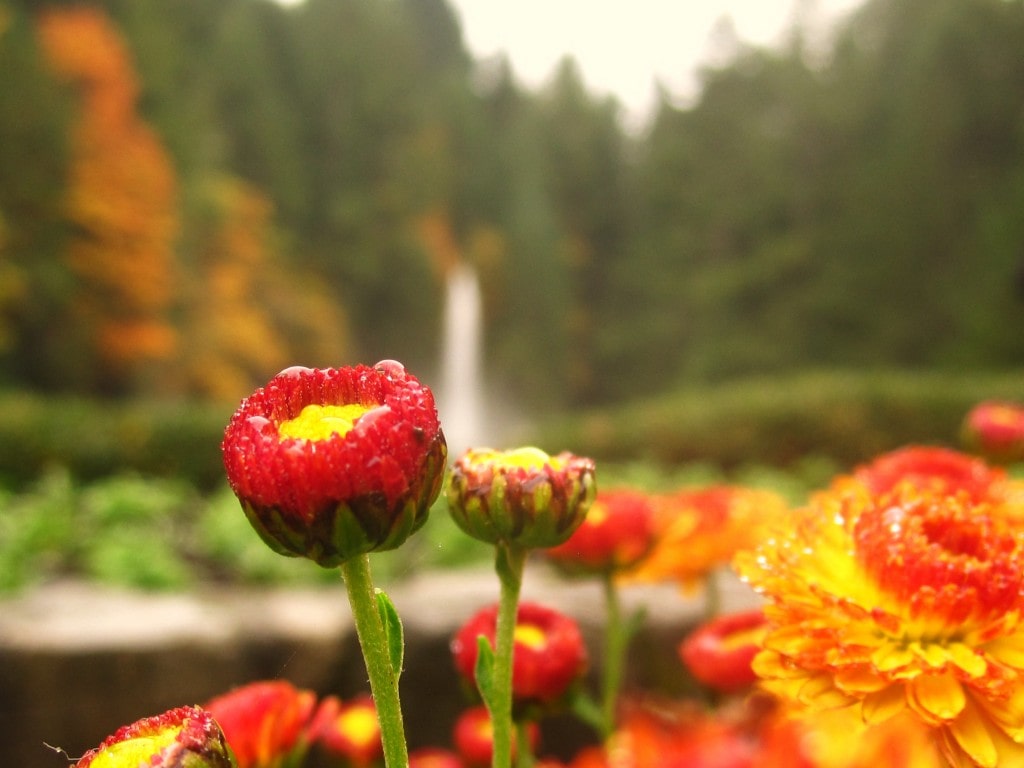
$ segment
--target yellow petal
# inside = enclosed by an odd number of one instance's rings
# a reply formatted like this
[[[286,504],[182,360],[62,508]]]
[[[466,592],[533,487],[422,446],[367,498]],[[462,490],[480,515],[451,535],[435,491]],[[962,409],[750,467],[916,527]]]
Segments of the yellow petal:
[[[926,716],[930,715],[941,720],[950,720],[957,717],[965,707],[966,699],[963,689],[959,682],[950,674],[923,674],[908,682],[910,698],[916,709]]]
[[[777,678],[781,679],[805,677],[808,672],[797,667],[787,664],[784,656],[769,650],[763,650],[756,655],[752,663],[752,669],[758,677],[772,679]]]
[[[967,646],[961,643],[952,643],[947,648],[947,653],[949,658],[955,666],[971,677],[982,677],[988,669],[988,664],[982,656]]]
[[[1000,662],[1014,668],[1024,669],[1024,636],[1018,634],[1008,637],[999,638],[983,646],[983,650]]]
[[[909,648],[886,644],[877,649],[872,656],[872,661],[878,670],[884,672],[890,671],[910,664],[915,658],[913,653]]]
[[[903,684],[895,684],[865,697],[862,704],[862,714],[864,721],[872,725],[883,722],[906,708],[907,704],[905,691]]]
[[[917,656],[931,667],[936,669],[944,667],[949,659],[944,647],[935,643],[911,643],[910,648],[914,653]]]
[[[950,730],[958,745],[982,768],[994,768],[998,763],[999,754],[995,743],[989,731],[986,720],[977,707],[972,705],[965,707],[957,718],[950,725]]]
[[[816,708],[823,709],[846,706],[850,704],[852,700],[850,696],[837,689],[834,685],[830,675],[816,675],[808,679],[799,689],[798,700],[804,704]]]

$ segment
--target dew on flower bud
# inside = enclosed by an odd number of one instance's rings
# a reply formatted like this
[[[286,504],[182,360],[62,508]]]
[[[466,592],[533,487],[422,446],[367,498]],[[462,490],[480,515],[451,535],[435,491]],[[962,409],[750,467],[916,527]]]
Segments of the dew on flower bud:
[[[278,375],[280,377],[286,377],[290,379],[298,379],[313,372],[312,369],[304,366],[291,366],[281,371]]]
[[[255,432],[263,434],[262,433],[273,424],[269,419],[261,416],[252,416],[246,419],[246,424]]]
[[[365,412],[355,421],[352,429],[357,434],[363,434],[379,419],[391,413],[392,409],[386,405],[381,405],[370,409]]]
[[[386,359],[378,362],[373,366],[375,370],[385,374],[392,379],[404,379],[407,375],[403,364],[395,360]]]

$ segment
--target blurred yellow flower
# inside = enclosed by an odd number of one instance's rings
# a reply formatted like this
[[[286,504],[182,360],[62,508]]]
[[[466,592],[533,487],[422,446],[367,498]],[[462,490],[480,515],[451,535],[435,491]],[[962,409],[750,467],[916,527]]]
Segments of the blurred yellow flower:
[[[773,492],[736,486],[713,486],[685,490],[653,497],[655,538],[655,544],[650,554],[633,569],[624,574],[623,581],[657,582],[676,581],[686,588],[696,588],[712,570],[729,563],[736,551],[752,546],[758,539],[761,526],[788,510],[785,501]]]

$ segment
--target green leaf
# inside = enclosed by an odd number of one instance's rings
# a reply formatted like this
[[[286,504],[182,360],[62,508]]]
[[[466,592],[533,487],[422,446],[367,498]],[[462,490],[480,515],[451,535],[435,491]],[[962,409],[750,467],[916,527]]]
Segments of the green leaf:
[[[494,684],[495,658],[494,650],[486,636],[481,635],[477,637],[478,652],[474,672],[477,686],[484,703],[491,712],[493,700],[496,693]]]
[[[642,627],[646,619],[647,610],[642,606],[631,614],[622,625],[622,639],[624,644],[628,644]]]
[[[605,726],[603,713],[598,703],[584,691],[577,688],[570,696],[567,703],[571,712],[582,722],[592,728],[599,734],[603,734]]]
[[[404,635],[402,623],[394,605],[386,593],[381,590],[376,590],[377,609],[385,634],[388,649],[388,653],[395,675],[396,680],[401,676],[404,660]]]

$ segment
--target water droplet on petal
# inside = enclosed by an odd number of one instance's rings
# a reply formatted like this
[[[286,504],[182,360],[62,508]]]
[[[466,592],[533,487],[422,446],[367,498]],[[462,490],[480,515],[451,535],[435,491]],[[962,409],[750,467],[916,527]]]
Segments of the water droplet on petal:
[[[362,414],[355,422],[352,430],[360,435],[368,429],[380,418],[391,413],[391,408],[386,405],[382,405],[373,408]]]
[[[276,378],[285,377],[283,378],[297,379],[309,374],[314,370],[304,366],[291,366],[281,371]]]
[[[383,373],[391,379],[399,380],[406,378],[406,372],[404,367],[400,362],[390,359],[386,359],[378,362],[373,366],[376,371]]]
[[[262,416],[255,415],[247,418],[245,423],[256,432],[263,433],[272,423],[270,420]]]

